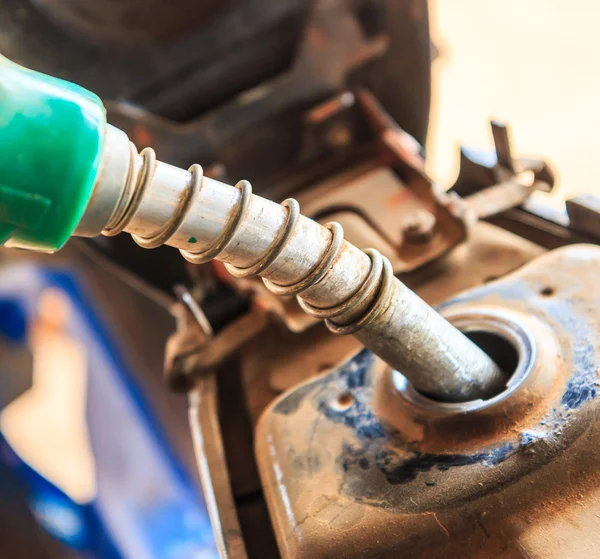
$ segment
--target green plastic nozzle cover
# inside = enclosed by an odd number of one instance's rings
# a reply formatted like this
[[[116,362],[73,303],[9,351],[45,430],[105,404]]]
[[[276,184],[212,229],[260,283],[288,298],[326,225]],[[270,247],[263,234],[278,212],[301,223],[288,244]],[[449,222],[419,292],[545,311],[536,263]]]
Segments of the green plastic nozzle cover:
[[[74,84],[24,68],[0,56],[0,246],[10,240],[10,246],[52,252],[62,247],[77,227],[90,198],[99,169],[106,126],[106,112],[102,103],[96,95]]]

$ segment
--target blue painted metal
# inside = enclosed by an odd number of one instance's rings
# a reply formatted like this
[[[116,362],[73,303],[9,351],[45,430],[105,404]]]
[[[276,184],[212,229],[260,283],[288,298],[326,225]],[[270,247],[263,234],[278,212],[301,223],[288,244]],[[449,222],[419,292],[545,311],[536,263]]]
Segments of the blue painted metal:
[[[414,499],[424,511],[435,510],[441,494],[452,495],[457,505],[512,483],[546,465],[573,444],[586,431],[596,429],[600,362],[600,292],[590,280],[600,267],[600,249],[583,245],[567,247],[551,252],[511,275],[460,294],[438,307],[443,310],[470,304],[479,309],[503,307],[533,318],[553,333],[545,339],[562,363],[553,371],[552,388],[545,393],[542,406],[538,402],[539,389],[525,387],[517,401],[521,407],[535,406],[536,412],[513,411],[503,404],[486,413],[458,413],[445,417],[416,418],[424,425],[422,433],[412,427],[403,431],[400,416],[397,423],[389,425],[377,411],[378,401],[376,388],[382,372],[381,364],[366,348],[328,374],[311,379],[282,395],[262,417],[256,435],[257,441],[269,441],[270,463],[277,472],[294,472],[289,477],[277,478],[280,487],[286,488],[285,498],[294,503],[297,488],[289,488],[317,475],[322,494],[333,494],[343,486],[342,495],[363,506],[382,507],[395,512],[411,510]],[[444,450],[436,453],[427,452],[427,442],[448,439]],[[456,441],[464,442],[463,432],[474,440],[467,450]],[[339,395],[349,395],[347,406],[339,406]],[[303,517],[304,511],[293,509],[291,516]],[[471,475],[479,481],[470,485],[464,483]],[[265,480],[272,474],[263,467],[261,474]],[[552,296],[543,295],[547,288],[552,286]],[[540,369],[552,363],[551,359],[539,365]],[[288,512],[288,504],[278,504]],[[276,491],[274,499],[283,499]]]
[[[29,504],[37,519],[47,532],[88,559],[212,559],[218,557],[207,512],[201,493],[171,448],[142,392],[136,384],[108,331],[95,311],[92,302],[70,271],[56,272],[26,263],[0,269],[0,330],[6,330],[7,317],[1,310],[19,308],[27,321],[33,318],[37,299],[43,290],[50,287],[62,290],[73,303],[73,311],[68,328],[70,335],[85,348],[89,365],[87,389],[87,425],[97,473],[97,495],[93,501],[83,505],[75,503],[63,492],[41,476],[14,453],[5,439],[0,436],[0,463],[27,485],[29,492]],[[3,484],[0,479],[0,499]]]

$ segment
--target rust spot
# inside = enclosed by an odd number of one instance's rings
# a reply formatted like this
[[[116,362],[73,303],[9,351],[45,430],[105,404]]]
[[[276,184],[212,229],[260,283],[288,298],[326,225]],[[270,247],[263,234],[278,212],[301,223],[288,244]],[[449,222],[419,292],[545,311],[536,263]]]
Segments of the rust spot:
[[[140,127],[136,127],[134,130],[133,135],[135,142],[137,146],[146,146],[152,144],[152,135],[144,128]]]
[[[404,204],[408,200],[414,200],[415,196],[407,189],[403,188],[396,193],[392,196],[388,198],[386,202],[389,207],[393,207]]]

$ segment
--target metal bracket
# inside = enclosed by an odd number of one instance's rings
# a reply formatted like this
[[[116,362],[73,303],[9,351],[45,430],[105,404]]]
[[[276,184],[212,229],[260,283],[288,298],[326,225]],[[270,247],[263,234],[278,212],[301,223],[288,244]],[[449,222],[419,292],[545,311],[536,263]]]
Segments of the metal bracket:
[[[512,144],[507,125],[498,121],[490,121],[496,156],[461,147],[460,173],[451,190],[464,197],[476,217],[480,219],[484,219],[523,204],[533,192],[538,190],[548,192],[552,190],[555,180],[554,175],[547,162],[539,159],[521,157],[516,159],[513,155]]]
[[[192,388],[196,379],[206,372],[213,371],[223,362],[264,329],[268,321],[268,313],[255,306],[248,312],[227,325],[215,335],[201,307],[186,288],[178,286],[175,293],[180,301],[173,306],[172,312],[176,319],[177,328],[167,341],[165,349],[165,376],[168,386],[175,391],[187,391]]]

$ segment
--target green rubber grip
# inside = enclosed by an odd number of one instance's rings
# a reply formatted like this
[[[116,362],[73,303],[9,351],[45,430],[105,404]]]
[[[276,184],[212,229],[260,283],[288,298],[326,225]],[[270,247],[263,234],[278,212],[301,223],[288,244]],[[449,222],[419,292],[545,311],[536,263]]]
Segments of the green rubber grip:
[[[62,247],[73,233],[87,206],[99,171],[106,125],[106,111],[100,99],[92,93],[74,84],[24,68],[0,56],[0,246],[10,240],[10,246],[52,252]]]

